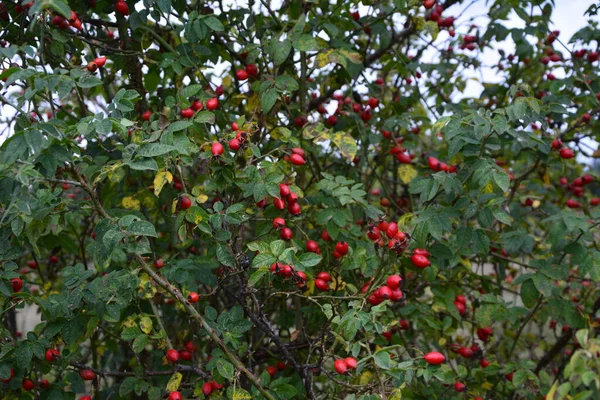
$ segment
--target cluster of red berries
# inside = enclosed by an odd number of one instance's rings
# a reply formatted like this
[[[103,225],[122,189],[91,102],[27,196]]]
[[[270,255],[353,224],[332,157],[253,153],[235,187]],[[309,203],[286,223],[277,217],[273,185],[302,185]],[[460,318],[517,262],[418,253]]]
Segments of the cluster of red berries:
[[[274,365],[272,365],[268,366],[266,370],[268,374],[272,377],[274,377],[277,373],[278,369],[280,371],[285,369],[287,366],[284,362],[280,361],[279,361],[276,366]]]
[[[583,197],[584,193],[584,187],[590,183],[594,182],[595,178],[589,174],[577,178],[570,183],[568,183],[567,177],[562,177],[560,180],[560,184],[566,187],[568,191],[572,192],[575,197]],[[582,204],[577,201],[573,199],[566,200],[567,207],[572,208],[581,208]],[[600,205],[600,198],[595,197],[590,200],[590,205],[595,206]]]
[[[427,161],[430,169],[435,172],[443,171],[449,173],[453,173],[457,172],[457,167],[456,165],[452,165],[448,166],[446,163],[440,162],[437,158],[433,157],[428,157]]]
[[[80,31],[84,29],[81,21],[78,17],[75,11],[71,11],[71,13],[68,19],[66,19],[60,15],[54,15],[52,19],[52,24],[64,30],[69,28],[70,26]],[[34,4],[32,2],[27,4]],[[31,7],[29,5],[27,8]]]
[[[403,138],[398,138],[396,141],[396,145],[390,149],[390,153],[394,155],[399,163],[404,164],[410,164],[415,157],[415,154],[408,154],[406,149],[401,146],[403,142]],[[383,130],[383,135],[386,136],[389,132]]]
[[[287,184],[279,184],[280,194],[280,198],[273,198],[273,204],[277,209],[282,210],[286,208],[286,202],[288,211],[293,215],[299,215],[301,212],[301,208],[298,202],[299,196],[294,192],[293,192]],[[284,240],[289,240],[293,236],[290,229],[288,238],[284,238]],[[280,228],[276,227],[278,229],[285,227],[285,220],[283,224]],[[282,239],[284,235],[283,232],[284,230],[282,228]],[[275,228],[275,222],[274,225]]]
[[[479,339],[485,343],[488,342],[489,338],[493,333],[492,328],[488,326],[488,327],[481,328],[477,328],[477,329],[476,333]]]
[[[455,17],[449,17],[443,18],[442,14],[445,8],[438,4],[437,5],[435,0],[424,0],[423,3],[424,6],[427,10],[432,9],[432,11],[427,15],[427,19],[431,21],[437,22],[438,28],[452,28],[455,21]],[[451,37],[455,35],[451,33]],[[454,30],[450,29],[452,32]]]
[[[457,295],[454,300],[454,304],[458,311],[459,315],[463,315],[466,311],[466,306],[467,302],[466,298],[462,295]]]
[[[288,161],[292,164],[297,166],[301,166],[306,164],[305,155],[305,151],[301,148],[293,148],[289,150],[291,150],[291,154],[287,156],[287,154],[283,157],[285,161]]]
[[[270,270],[273,274],[283,277],[285,279],[291,278],[295,282],[297,287],[303,289],[306,285],[307,275],[302,271],[297,271],[294,266],[289,265],[276,262],[271,265]]]
[[[356,359],[352,357],[348,357],[344,359],[339,359],[334,362],[334,367],[335,371],[339,374],[343,374],[347,372],[348,371],[356,369],[358,363]]]
[[[459,48],[462,50],[466,49],[471,51],[475,50],[479,40],[477,36],[467,34],[463,37],[463,41],[460,46]]]
[[[329,284],[332,280],[332,279],[331,275],[327,272],[319,272],[316,277],[315,280],[315,288],[316,288],[321,291],[328,291],[329,289]]]
[[[395,302],[399,301],[403,298],[403,294],[400,288],[402,282],[402,278],[398,275],[391,275],[386,279],[386,284],[374,290],[369,296],[366,300],[372,305],[377,305],[381,303],[386,300],[391,300]]]
[[[258,67],[254,64],[249,64],[243,69],[237,70],[235,73],[236,78],[241,81],[247,80],[250,77],[258,77],[259,75]]]
[[[561,139],[554,139],[552,143],[552,148],[559,151],[559,156],[564,159],[568,159],[572,158],[576,155],[575,154],[570,148],[566,147],[565,148]]]
[[[181,110],[180,114],[184,118],[188,119],[193,117],[196,111],[200,111],[204,108],[204,104],[199,100],[193,100],[190,107]],[[206,107],[209,111],[213,111],[217,109],[219,105],[219,101],[217,97],[213,97],[206,101]],[[149,115],[148,118],[149,120]]]
[[[235,133],[235,138],[231,139],[228,144],[230,149],[235,152],[240,149],[247,140],[248,138],[248,133],[244,131],[239,129],[237,122],[233,122],[231,125],[232,129]]]
[[[387,245],[390,250],[394,250],[397,254],[401,254],[405,250],[408,245],[408,236],[403,232],[399,230],[397,223],[393,222],[388,222],[382,219],[377,226],[371,225],[367,234],[368,238],[374,242],[377,247],[385,247],[385,236],[389,240]],[[383,232],[385,234],[384,238]]]

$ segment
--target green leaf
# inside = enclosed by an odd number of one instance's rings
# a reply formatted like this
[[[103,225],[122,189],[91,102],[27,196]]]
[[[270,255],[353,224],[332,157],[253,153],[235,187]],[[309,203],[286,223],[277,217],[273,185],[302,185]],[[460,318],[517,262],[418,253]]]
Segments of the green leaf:
[[[50,2],[49,1],[49,6],[54,10],[64,17],[66,18],[70,18],[71,14],[71,9],[69,5],[66,0],[54,0]]]
[[[219,359],[216,363],[217,369],[220,375],[225,378],[229,380],[233,379],[234,370],[233,365],[229,362],[225,360],[221,359]]]
[[[97,86],[102,85],[102,81],[98,78],[94,76],[87,75],[83,75],[78,81],[76,85],[82,88],[91,88]]]
[[[294,78],[289,75],[281,75],[276,78],[276,89],[281,92],[292,92],[298,90],[299,86],[295,78]]]
[[[224,31],[224,27],[217,17],[213,16],[212,16],[207,17],[202,19],[203,21],[211,30],[216,31]]]
[[[281,240],[276,240],[270,243],[270,247],[272,254],[276,257],[280,256],[285,248],[286,248],[286,244],[285,241]]]
[[[171,4],[171,0],[156,0],[156,2],[161,11],[166,14],[170,14],[172,6]]]
[[[215,122],[215,114],[209,111],[200,111],[202,112],[198,113],[194,120],[197,123],[203,123],[214,124]]]
[[[120,397],[124,397],[130,393],[134,390],[137,379],[136,377],[128,377],[124,379],[119,388],[119,395]]]
[[[271,52],[273,56],[273,61],[276,66],[281,65],[288,57],[291,51],[292,47],[292,43],[287,39],[281,41],[273,41],[271,44]]]
[[[319,264],[322,258],[320,255],[310,252],[312,253],[306,253],[302,254],[299,258],[300,263],[305,267],[311,267],[315,266]]]
[[[24,369],[28,369],[32,359],[33,355],[33,351],[28,342],[21,341],[17,346],[15,350],[15,354],[16,362],[19,367]]]
[[[157,237],[157,233],[153,224],[147,221],[141,220],[137,220],[139,221],[135,221],[128,226],[127,231],[129,234],[134,235],[146,236]]]
[[[132,348],[135,353],[137,354],[144,350],[144,349],[148,342],[148,336],[145,334],[141,334],[136,337],[132,344]]]
[[[233,255],[227,247],[223,245],[219,244],[216,249],[217,258],[220,263],[227,266],[231,267],[235,267],[235,260]]]
[[[261,105],[263,112],[264,113],[268,113],[273,107],[277,101],[278,97],[278,95],[277,91],[273,88],[266,90],[261,96]]]
[[[193,123],[189,121],[177,121],[171,124],[170,124],[166,131],[166,133],[170,133],[179,131],[184,130],[188,128],[193,125]]]
[[[534,307],[537,302],[539,298],[540,294],[533,281],[534,280],[528,279],[521,285],[521,295],[523,303],[526,307],[530,308]]]

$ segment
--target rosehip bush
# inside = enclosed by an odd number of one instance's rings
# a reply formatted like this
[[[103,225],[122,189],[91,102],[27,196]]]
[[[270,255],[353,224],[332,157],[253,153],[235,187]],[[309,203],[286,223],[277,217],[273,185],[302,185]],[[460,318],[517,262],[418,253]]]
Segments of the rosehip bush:
[[[4,398],[79,399],[149,398],[307,399],[589,399],[599,392],[600,256],[598,238],[600,186],[589,159],[600,156],[600,92],[597,5],[591,5],[573,38],[564,38],[552,26],[554,1],[485,1],[488,24],[476,26],[466,12],[472,2],[453,0],[346,2],[286,0],[283,4],[169,0],[42,0],[26,1],[2,0],[0,7],[0,82],[2,143],[0,147],[0,284],[1,314],[0,389]],[[484,79],[480,96],[461,95],[474,73]],[[42,322],[22,333],[16,328],[34,317]]]

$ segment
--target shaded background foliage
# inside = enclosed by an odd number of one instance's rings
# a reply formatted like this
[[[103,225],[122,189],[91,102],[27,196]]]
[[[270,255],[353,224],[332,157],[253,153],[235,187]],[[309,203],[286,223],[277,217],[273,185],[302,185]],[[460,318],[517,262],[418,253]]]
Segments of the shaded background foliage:
[[[526,399],[594,398],[600,387],[597,340],[600,268],[597,176],[582,156],[597,157],[599,102],[597,4],[590,2],[584,26],[567,43],[551,27],[554,1],[488,1],[488,26],[476,26],[462,14],[475,2],[402,0],[365,2],[287,1],[278,6],[265,1],[243,4],[168,0],[72,2],[49,0],[18,3],[4,0],[0,6],[1,97],[9,137],[0,146],[0,258],[3,340],[0,355],[0,385],[5,398],[177,398],[303,398],[388,399],[449,398]],[[466,88],[472,72],[491,67],[483,52],[505,42],[514,44],[514,53],[499,52],[494,83],[484,81],[480,98],[456,97]],[[16,332],[16,317],[38,309],[42,320],[31,332]],[[433,350],[444,354],[445,363],[430,366],[423,356]],[[515,15],[525,23],[523,29],[506,23]],[[401,275],[401,292],[396,287],[387,277]]]

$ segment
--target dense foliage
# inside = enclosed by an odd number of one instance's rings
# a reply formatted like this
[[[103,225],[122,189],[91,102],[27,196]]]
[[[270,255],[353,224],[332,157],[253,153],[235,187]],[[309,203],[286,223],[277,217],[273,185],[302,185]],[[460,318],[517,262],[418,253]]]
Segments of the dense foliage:
[[[248,2],[161,0],[39,0],[19,2],[3,0],[0,6],[0,46],[3,143],[0,148],[0,288],[2,331],[0,358],[0,391],[5,398],[75,399],[162,398],[294,399],[591,399],[600,391],[600,289],[598,178],[589,165],[600,130],[599,30],[594,19],[600,6],[592,5],[580,21],[582,29],[568,42],[552,29],[553,0],[487,0],[487,25],[475,26],[464,11],[474,2],[455,0],[312,1]],[[30,332],[17,332],[17,323],[38,313],[42,321]],[[461,95],[471,79],[479,79],[484,91],[476,98]]]

